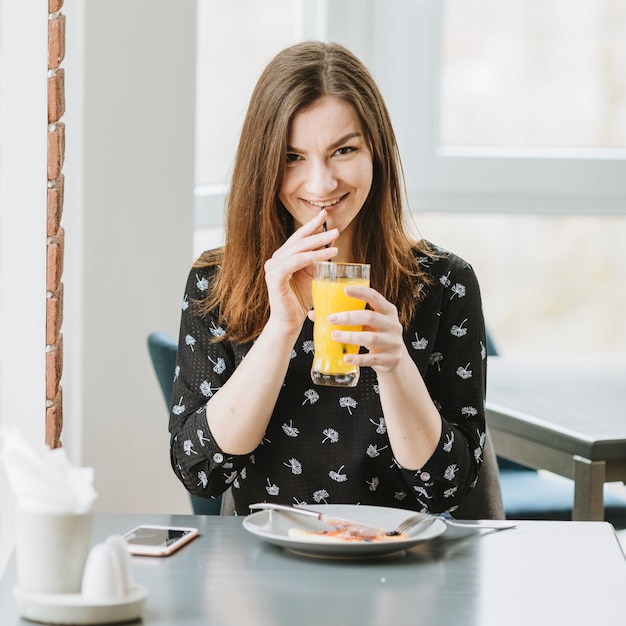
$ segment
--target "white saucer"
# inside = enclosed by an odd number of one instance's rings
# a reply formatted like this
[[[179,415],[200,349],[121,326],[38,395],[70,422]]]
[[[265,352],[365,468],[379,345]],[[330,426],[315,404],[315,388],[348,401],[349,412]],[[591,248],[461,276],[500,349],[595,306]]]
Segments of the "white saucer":
[[[148,594],[147,588],[135,584],[122,601],[100,602],[88,601],[80,594],[40,594],[21,591],[17,586],[12,590],[21,616],[30,620],[50,624],[74,624],[78,625],[123,623],[134,620],[140,617]]]

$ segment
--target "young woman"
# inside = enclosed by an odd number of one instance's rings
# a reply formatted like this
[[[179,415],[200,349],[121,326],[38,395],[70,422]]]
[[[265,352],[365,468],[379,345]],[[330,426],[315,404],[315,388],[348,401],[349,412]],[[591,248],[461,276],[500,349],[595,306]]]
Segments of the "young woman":
[[[247,514],[249,504],[264,500],[289,504],[362,503],[436,512],[454,511],[477,481],[485,437],[484,408],[486,345],[479,287],[473,270],[464,260],[427,242],[413,240],[406,225],[400,160],[392,126],[381,94],[362,62],[338,44],[310,42],[295,45],[279,53],[269,64],[256,85],[243,126],[227,202],[225,247],[202,254],[190,272],[184,299],[170,425],[172,467],[191,493],[214,498],[232,485],[237,514]],[[351,389],[315,386],[311,381],[313,319],[311,289],[312,263],[327,260],[371,263],[371,287],[347,287],[348,295],[366,301],[366,310],[337,314],[332,324],[363,326],[360,332],[335,331],[335,340],[360,346],[360,353],[344,359],[362,367],[358,385]]]

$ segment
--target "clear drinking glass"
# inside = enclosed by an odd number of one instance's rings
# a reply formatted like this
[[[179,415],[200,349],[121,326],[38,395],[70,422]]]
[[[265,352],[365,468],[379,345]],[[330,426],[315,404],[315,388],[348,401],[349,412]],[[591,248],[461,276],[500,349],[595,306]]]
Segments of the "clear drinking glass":
[[[365,301],[349,297],[345,293],[345,287],[349,285],[369,286],[370,265],[353,263],[317,262],[314,265],[314,273],[312,285],[313,305],[315,312],[314,335],[314,356],[311,377],[315,384],[342,387],[354,387],[358,383],[360,367],[344,362],[344,354],[358,354],[359,346],[339,342],[331,339],[332,330],[361,330],[361,326],[349,326],[331,325],[326,318],[332,313],[365,309]]]

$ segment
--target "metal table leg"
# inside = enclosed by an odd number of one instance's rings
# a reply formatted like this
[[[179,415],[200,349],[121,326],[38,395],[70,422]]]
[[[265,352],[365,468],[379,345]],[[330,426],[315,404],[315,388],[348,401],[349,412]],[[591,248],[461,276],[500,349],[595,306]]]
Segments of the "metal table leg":
[[[573,456],[575,489],[573,513],[572,520],[590,520],[599,521],[604,520],[604,512],[603,491],[606,478],[606,463],[602,461],[594,461],[578,456]]]

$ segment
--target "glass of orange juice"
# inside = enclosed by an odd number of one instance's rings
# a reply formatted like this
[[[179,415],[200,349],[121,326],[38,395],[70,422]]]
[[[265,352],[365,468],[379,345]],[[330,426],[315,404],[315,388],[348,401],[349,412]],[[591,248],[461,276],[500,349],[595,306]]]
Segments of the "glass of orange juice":
[[[358,354],[359,346],[339,342],[332,339],[330,334],[334,330],[361,331],[361,326],[351,326],[331,325],[326,318],[333,313],[365,309],[365,301],[350,297],[345,294],[345,287],[350,285],[369,286],[370,268],[369,264],[325,262],[315,262],[312,285],[313,307],[315,311],[314,336],[314,356],[311,376],[314,384],[342,387],[354,387],[358,383],[360,367],[344,362],[344,354]]]

